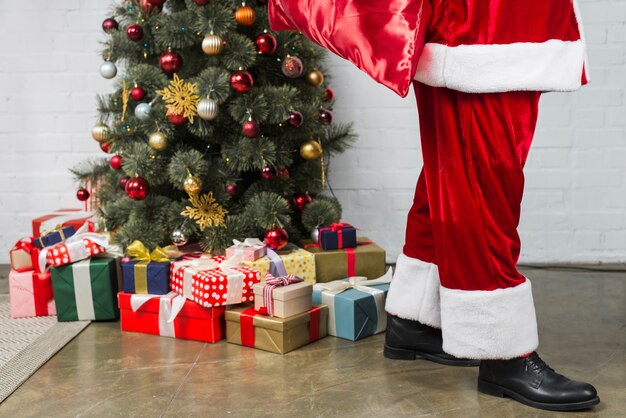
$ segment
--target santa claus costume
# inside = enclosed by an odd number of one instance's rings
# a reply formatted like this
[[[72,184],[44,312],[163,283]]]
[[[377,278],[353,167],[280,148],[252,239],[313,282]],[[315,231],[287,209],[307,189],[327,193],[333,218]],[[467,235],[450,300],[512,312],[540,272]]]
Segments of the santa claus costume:
[[[585,409],[600,402],[595,389],[589,384],[573,381],[553,371],[535,354],[538,344],[537,327],[531,284],[516,268],[521,245],[517,231],[524,185],[523,169],[535,130],[541,92],[576,90],[588,81],[584,35],[576,0],[529,0],[522,2],[506,0],[393,0],[386,2],[371,0],[269,0],[269,15],[271,30],[298,30],[310,39],[349,61],[404,98],[412,85],[416,94],[424,165],[417,183],[413,205],[409,212],[403,254],[399,255],[386,306],[389,317],[385,348],[387,358],[404,359],[423,358],[445,364],[470,366],[480,364],[478,386],[480,392],[509,397],[536,408],[563,410]]]

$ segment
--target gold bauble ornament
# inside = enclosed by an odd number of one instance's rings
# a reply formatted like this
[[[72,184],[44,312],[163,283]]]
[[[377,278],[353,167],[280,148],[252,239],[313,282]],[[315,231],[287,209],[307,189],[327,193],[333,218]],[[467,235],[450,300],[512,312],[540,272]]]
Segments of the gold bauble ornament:
[[[202,49],[205,54],[210,55],[216,55],[220,54],[223,48],[223,39],[218,35],[212,33],[205,36],[202,42]]]
[[[317,140],[310,140],[301,145],[300,150],[300,155],[306,160],[314,160],[319,159],[322,155],[322,148],[320,144]]]
[[[316,87],[320,86],[323,82],[324,80],[324,76],[322,72],[318,70],[313,70],[309,72],[308,71],[306,78],[309,85]]]
[[[253,25],[255,21],[255,12],[253,8],[247,5],[243,2],[241,7],[238,8],[235,13],[235,19],[238,24],[242,26],[246,26],[248,27]]]
[[[106,142],[112,139],[112,135],[110,130],[108,126],[104,124],[100,123],[92,127],[92,135],[93,139],[100,143]]]
[[[195,195],[199,194],[202,190],[203,184],[202,180],[198,176],[189,175],[184,181],[183,186],[184,190],[190,195]]]
[[[153,149],[157,151],[163,151],[167,148],[168,144],[168,137],[164,133],[160,131],[156,131],[148,135],[148,145]]]

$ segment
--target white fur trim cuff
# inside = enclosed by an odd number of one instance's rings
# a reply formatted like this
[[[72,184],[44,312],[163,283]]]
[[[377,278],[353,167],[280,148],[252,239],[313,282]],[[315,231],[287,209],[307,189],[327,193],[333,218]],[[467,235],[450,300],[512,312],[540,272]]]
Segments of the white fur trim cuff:
[[[541,43],[485,44],[450,46],[434,43],[426,43],[418,63],[414,79],[428,85],[436,87],[445,87],[456,90],[473,93],[486,93],[521,90],[540,91],[572,91],[580,88],[582,71],[585,60],[585,49],[582,40],[574,41],[549,40]]]
[[[426,262],[400,254],[397,261],[392,281],[388,292],[385,309],[388,313],[404,319],[413,320],[432,327],[441,328],[441,323],[439,293],[440,285],[438,269],[436,264]]]
[[[510,359],[535,351],[538,345],[537,323],[530,280],[527,280],[519,286],[489,291],[465,291],[441,287],[441,314],[444,351],[459,358],[482,359]]]

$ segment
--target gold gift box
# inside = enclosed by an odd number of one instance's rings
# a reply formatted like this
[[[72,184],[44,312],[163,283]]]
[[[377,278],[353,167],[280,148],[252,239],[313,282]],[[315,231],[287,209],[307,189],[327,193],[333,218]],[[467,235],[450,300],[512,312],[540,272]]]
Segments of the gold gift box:
[[[308,251],[300,248],[296,250],[280,251],[277,252],[284,264],[287,274],[294,274],[312,285],[316,283],[316,275],[315,256]],[[270,259],[266,256],[253,261],[242,261],[242,264],[259,272],[263,281],[270,268]]]
[[[386,271],[386,257],[385,250],[369,240],[366,236],[357,238],[357,247],[349,250],[354,250],[354,274],[350,274],[348,267],[349,258],[346,249],[329,250],[325,250],[317,246],[308,246],[315,243],[311,240],[303,240],[302,245],[315,256],[315,274],[317,283],[325,283],[336,280],[345,279],[351,275],[358,276],[364,276],[371,280],[383,276]]]
[[[312,310],[286,318],[271,317],[254,313],[253,305],[247,304],[228,308],[225,313],[226,325],[226,336],[227,342],[240,345],[244,345],[276,353],[283,354],[327,336],[327,330],[329,310],[326,305],[315,305]],[[242,341],[242,329],[241,320],[243,311],[254,314],[252,322],[253,329],[247,331],[252,333],[247,340]],[[311,326],[312,311],[317,311],[318,320],[312,333]]]

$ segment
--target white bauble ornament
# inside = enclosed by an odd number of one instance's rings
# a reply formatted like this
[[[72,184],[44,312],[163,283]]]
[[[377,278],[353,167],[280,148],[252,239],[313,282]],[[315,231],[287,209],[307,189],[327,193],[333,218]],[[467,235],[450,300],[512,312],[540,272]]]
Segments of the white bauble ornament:
[[[205,120],[211,120],[215,119],[218,115],[219,111],[219,107],[216,101],[209,98],[207,98],[200,101],[197,108],[197,112],[199,117]]]
[[[137,118],[142,121],[146,121],[146,120],[150,119],[152,110],[151,105],[147,103],[141,103],[136,106],[134,113]]]
[[[115,77],[117,73],[117,68],[114,63],[113,63],[109,61],[105,61],[100,67],[99,71],[102,77],[106,79],[111,79]]]

